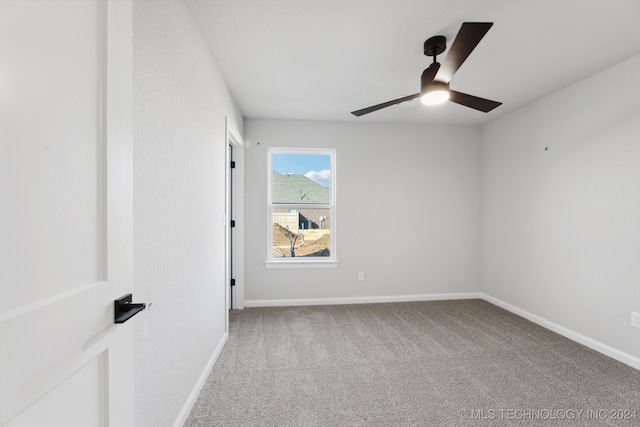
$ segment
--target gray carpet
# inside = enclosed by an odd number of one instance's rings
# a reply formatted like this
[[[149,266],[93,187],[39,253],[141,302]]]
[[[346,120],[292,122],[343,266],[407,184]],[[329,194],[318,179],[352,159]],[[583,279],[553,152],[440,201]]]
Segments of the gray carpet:
[[[547,330],[482,300],[463,300],[376,304],[264,308],[252,308],[231,312],[229,338],[184,427],[239,426],[483,426],[506,425],[529,426],[565,425],[576,426],[640,426],[640,372]]]

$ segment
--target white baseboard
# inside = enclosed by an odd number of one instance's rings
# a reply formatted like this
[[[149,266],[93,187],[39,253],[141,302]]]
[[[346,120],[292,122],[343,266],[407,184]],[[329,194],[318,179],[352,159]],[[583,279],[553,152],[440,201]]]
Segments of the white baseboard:
[[[621,362],[634,368],[640,370],[640,359],[576,332],[550,321],[519,308],[487,294],[481,293],[481,298],[508,311],[518,315],[556,333]]]
[[[173,427],[182,427],[186,421],[190,412],[212,369],[228,339],[228,333],[224,333],[223,337],[218,344],[211,357],[200,376],[178,416],[173,424]]]
[[[319,298],[307,299],[292,299],[270,300],[245,300],[245,307],[264,307],[287,306],[324,305],[359,304],[370,303],[404,302],[417,301],[448,300],[473,299],[481,299],[483,294],[479,292],[470,292],[466,293],[457,293],[435,294],[413,295],[380,296],[360,297]]]

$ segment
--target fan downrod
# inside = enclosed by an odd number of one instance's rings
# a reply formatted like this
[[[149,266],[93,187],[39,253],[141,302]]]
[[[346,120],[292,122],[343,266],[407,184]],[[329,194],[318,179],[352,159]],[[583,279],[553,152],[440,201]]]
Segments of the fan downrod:
[[[445,51],[446,47],[446,36],[434,36],[428,39],[424,43],[424,53],[426,56],[430,56],[434,57],[440,54]]]

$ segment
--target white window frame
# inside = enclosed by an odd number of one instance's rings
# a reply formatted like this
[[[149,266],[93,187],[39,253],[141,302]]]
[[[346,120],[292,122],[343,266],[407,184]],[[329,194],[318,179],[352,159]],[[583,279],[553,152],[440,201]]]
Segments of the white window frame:
[[[267,207],[267,246],[265,266],[269,269],[295,269],[318,268],[337,268],[338,263],[336,252],[336,173],[336,150],[324,148],[320,149],[310,148],[290,148],[270,147],[267,151]],[[311,203],[291,204],[272,204],[272,154],[317,154],[330,156],[331,178],[331,192],[329,204],[315,204]],[[273,217],[274,209],[296,209],[301,207],[310,209],[317,208],[329,208],[330,216],[330,257],[299,257],[273,258]]]

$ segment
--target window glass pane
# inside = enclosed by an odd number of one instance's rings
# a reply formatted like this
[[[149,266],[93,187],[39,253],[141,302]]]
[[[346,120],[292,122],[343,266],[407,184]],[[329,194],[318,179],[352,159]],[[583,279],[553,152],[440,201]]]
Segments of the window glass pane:
[[[292,257],[330,257],[330,227],[331,221],[329,208],[306,208],[302,205],[297,209],[273,209],[273,221],[272,244],[273,258]]]
[[[273,204],[327,204],[331,203],[331,156],[327,154],[302,154],[272,153],[272,166],[271,199]]]

